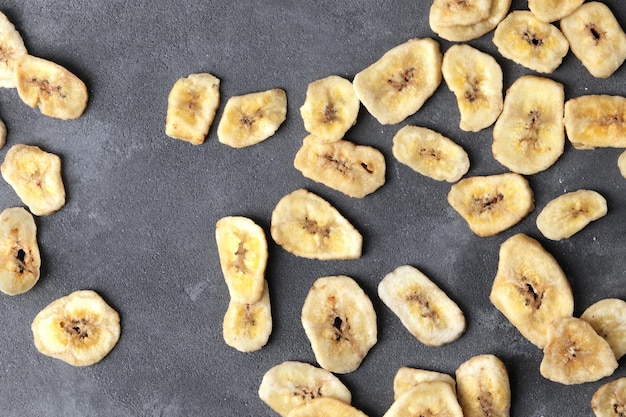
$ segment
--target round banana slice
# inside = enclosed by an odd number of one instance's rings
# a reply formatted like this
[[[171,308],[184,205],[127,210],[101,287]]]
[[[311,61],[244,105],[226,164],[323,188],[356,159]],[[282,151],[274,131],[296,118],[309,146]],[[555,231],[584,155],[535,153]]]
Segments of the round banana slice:
[[[432,30],[442,38],[454,42],[464,42],[479,38],[496,28],[499,22],[503,20],[509,11],[511,4],[511,0],[492,0],[488,17],[478,22],[469,24],[445,25],[436,19],[432,18],[432,14],[429,15],[429,24]]]
[[[626,376],[609,382],[598,388],[592,397],[591,402],[591,407],[595,417],[620,417],[626,414]]]
[[[607,211],[607,203],[604,197],[595,191],[591,190],[578,190],[578,191],[566,193],[550,201],[538,215],[536,221],[537,227],[546,238],[557,241],[568,238],[577,233],[587,226],[590,222],[594,221],[606,215]]]
[[[6,208],[0,215],[0,291],[9,295],[17,295],[28,291],[35,285],[40,276],[41,259],[37,241],[37,229],[33,216],[26,210],[20,207]]]
[[[626,147],[626,97],[611,95],[585,95],[570,99],[565,103],[564,114],[564,123],[568,139],[575,149],[593,149],[597,147],[607,147],[622,148]]]
[[[417,416],[440,417],[463,417],[463,412],[457,400],[456,394],[453,390],[449,383],[440,381],[432,381],[418,384],[406,392],[394,401],[383,417],[412,417]]]
[[[540,20],[548,23],[557,21],[569,15],[577,9],[583,4],[584,0],[528,0],[528,7],[533,14]]]
[[[580,318],[590,323],[596,332],[608,342],[617,360],[626,354],[626,301],[614,298],[607,298],[599,301],[588,307],[582,314]]]
[[[340,400],[330,397],[320,397],[304,403],[294,408],[288,415],[288,417],[361,417],[368,417],[364,413],[349,404],[347,404]]]
[[[258,350],[267,344],[272,331],[272,325],[271,306],[267,281],[264,281],[264,290],[260,299],[253,303],[240,303],[231,299],[223,321],[223,336],[225,343],[241,352],[250,352]]]
[[[293,408],[317,398],[324,397],[331,397],[339,400],[347,404],[351,404],[351,393],[341,381],[331,373],[325,370],[306,363],[294,361],[286,361],[273,367],[264,374],[258,392],[260,399],[280,415],[286,417]]]
[[[303,305],[301,317],[302,324],[317,361],[321,367],[331,372],[343,374],[352,372],[358,368],[369,351],[377,343],[377,321],[375,312],[371,301],[355,280],[347,276],[329,276],[319,278],[313,283]]]
[[[454,378],[447,374],[439,372],[421,369],[416,369],[408,367],[400,367],[396,373],[393,380],[394,400],[398,399],[406,392],[415,386],[421,383],[439,381],[449,384],[454,391],[456,390],[456,383]]]
[[[0,61],[0,87],[5,88],[14,88],[16,85],[14,75],[15,62],[21,57],[28,54],[22,38],[17,30],[4,13],[0,12],[0,56],[3,58]]]
[[[433,0],[429,13],[429,19],[434,21],[443,26],[466,25],[475,24],[487,19],[490,15],[492,4],[492,0]]]
[[[308,85],[304,104],[300,108],[300,112],[306,131],[314,135],[324,142],[333,142],[342,139],[346,133],[356,122],[360,106],[360,102],[354,91],[352,83],[347,79],[333,75],[313,82]]]
[[[31,325],[35,346],[42,354],[56,358],[74,366],[86,366],[94,364],[100,361],[112,350],[119,340],[121,328],[119,314],[112,308],[95,292],[91,290],[79,290],[54,301],[37,314]]]
[[[485,354],[472,357],[458,367],[456,372],[457,396],[465,417],[509,416],[511,403],[511,392],[507,369],[501,360],[492,354]]]

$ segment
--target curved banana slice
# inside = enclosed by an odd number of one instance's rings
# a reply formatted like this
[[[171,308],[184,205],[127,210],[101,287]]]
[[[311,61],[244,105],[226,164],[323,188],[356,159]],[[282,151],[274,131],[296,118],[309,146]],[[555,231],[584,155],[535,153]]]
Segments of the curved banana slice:
[[[264,281],[264,289],[261,297],[258,301],[251,303],[240,303],[231,299],[223,321],[223,336],[225,343],[241,352],[250,352],[258,350],[267,344],[272,331],[272,324],[271,307],[268,286],[266,281]]]
[[[548,326],[555,319],[565,317],[571,317],[573,313],[574,301],[570,285],[564,273],[554,257],[541,246],[539,242],[521,233],[508,238],[500,247],[498,269],[491,289],[490,300],[497,309],[513,324],[524,337],[539,348],[543,348],[548,343]]]
[[[481,22],[489,17],[492,5],[492,0],[433,0],[429,13],[429,19],[438,22],[438,24],[443,26],[464,25],[469,25]]]
[[[40,276],[41,259],[37,241],[37,228],[32,215],[22,207],[6,208],[0,215],[0,291],[9,295],[17,295],[28,291],[35,285]]]
[[[299,189],[283,197],[278,203],[273,211],[271,219],[271,235],[275,242],[294,255],[307,258],[324,260],[341,259],[356,259],[361,256],[362,248],[362,236],[332,205],[322,198],[304,189]]]
[[[511,401],[511,392],[507,369],[501,360],[492,354],[485,354],[472,357],[458,367],[456,372],[457,396],[465,417],[509,416]]]
[[[0,119],[0,149],[2,149],[6,143],[7,134],[7,130],[6,125],[3,120]]]
[[[626,413],[626,376],[606,383],[596,390],[591,399],[591,407],[595,417],[620,417]]]
[[[456,340],[464,333],[466,326],[465,318],[463,313],[456,303],[449,298],[446,293],[442,290],[419,270],[409,265],[404,265],[397,268],[382,279],[378,286],[378,294],[384,304],[394,312],[400,319],[403,325],[421,342],[428,346],[442,346]]]
[[[408,367],[400,367],[394,377],[393,384],[394,396],[394,400],[399,399],[401,395],[408,391],[415,386],[421,383],[438,381],[448,383],[455,392],[456,388],[456,383],[454,378],[447,374],[439,372],[421,369],[416,369]]]
[[[406,392],[394,401],[383,417],[410,417],[417,416],[440,417],[463,417],[463,413],[458,401],[455,393],[449,383],[440,381],[432,381],[418,384]]]
[[[626,150],[620,154],[620,155],[618,159],[617,164],[619,170],[622,177],[626,178]]]
[[[468,45],[457,44],[452,46],[444,53],[442,64],[442,71],[443,77],[449,89],[455,94],[460,114],[460,121],[459,126],[462,130],[476,132],[488,127],[493,124],[502,110],[503,102],[503,75],[501,67],[493,57]]]
[[[569,15],[577,9],[583,4],[584,0],[528,0],[528,9],[540,20],[548,23],[557,21]]]
[[[94,364],[100,361],[112,350],[119,340],[121,330],[119,314],[111,307],[95,292],[91,290],[79,290],[53,301],[36,315],[31,326],[35,346],[42,354],[59,359],[73,366],[86,366]]]
[[[0,12],[0,55],[2,58],[0,61],[0,87],[5,88],[15,88],[14,70],[16,61],[21,57],[28,54],[22,38],[17,30],[4,13]]]
[[[564,152],[565,136],[563,119],[564,109],[564,90],[563,85],[547,78],[535,76],[522,76],[513,83],[506,93],[503,110],[494,126],[493,133],[492,152],[495,159],[513,172],[528,175],[543,171],[553,165]]]
[[[251,146],[265,140],[273,135],[286,119],[287,107],[287,97],[285,91],[281,89],[273,89],[265,91],[231,97],[227,102],[217,129],[218,141],[235,148],[241,148]]]
[[[208,73],[191,74],[187,77],[178,79],[173,86],[168,96],[165,132],[167,136],[189,142],[195,145],[203,144],[213,122],[220,100],[220,79]]]
[[[590,323],[596,332],[608,342],[617,360],[626,354],[626,301],[614,298],[609,298],[598,301],[587,308],[582,314],[580,318]]]
[[[612,75],[622,64],[626,58],[626,35],[609,7],[603,3],[594,1],[584,3],[567,17],[560,20],[560,29],[568,40],[573,53],[594,77],[601,78],[606,78]]]
[[[606,215],[607,211],[607,203],[604,197],[598,193],[592,190],[580,190],[564,194],[550,201],[538,215],[536,221],[537,226],[540,231],[546,238],[557,241],[568,238],[580,231],[590,223]]]
[[[534,207],[534,197],[528,181],[516,172],[486,176],[478,176],[466,178],[451,186],[448,196],[448,202],[466,221],[471,230],[477,235],[483,237],[495,235],[513,226],[522,220]]]
[[[395,124],[402,121],[419,110],[427,99],[431,97],[441,82],[441,64],[442,56],[438,42],[430,38],[412,39],[389,50],[379,60],[360,72],[354,77],[353,84],[355,93],[360,100],[373,117],[381,124]]]
[[[377,343],[377,321],[375,312],[371,301],[355,280],[347,276],[329,276],[319,278],[315,281],[309,291],[302,308],[301,321],[317,361],[321,367],[331,372],[344,374],[352,372],[358,368],[369,351]]]
[[[567,385],[579,384],[587,382],[592,382],[613,374],[618,365],[612,350],[607,342],[595,332],[591,325],[585,321],[574,317],[557,318],[549,324],[547,343],[544,349],[544,355],[540,367],[540,372],[543,377],[552,381]]]
[[[264,230],[249,218],[238,216],[228,216],[219,220],[216,224],[215,234],[221,268],[232,300],[241,303],[254,303],[261,298],[264,288],[264,276],[268,255],[267,243]]]
[[[466,174],[470,166],[469,157],[463,148],[450,139],[435,131],[421,127],[407,125],[399,130],[394,137],[392,151],[395,158],[415,171],[430,178],[440,181],[456,182]]]
[[[330,143],[320,141],[316,136],[310,135],[303,140],[303,144],[296,154],[293,165],[306,177],[343,193],[351,197],[362,198],[374,192],[385,183],[385,177],[386,165],[384,155],[378,150],[370,146],[358,145],[345,140],[340,140]]]
[[[569,43],[561,31],[551,24],[539,20],[529,11],[518,10],[512,12],[498,24],[493,37],[493,42],[502,56],[532,70],[543,73],[551,73],[560,66],[564,57],[569,50]]]
[[[454,42],[464,42],[479,38],[496,28],[499,22],[503,20],[509,11],[511,4],[511,0],[492,0],[489,16],[481,21],[471,24],[445,25],[433,18],[429,14],[429,24],[432,30],[444,39]]]
[[[300,108],[300,112],[306,131],[318,137],[321,141],[332,142],[342,139],[346,133],[356,122],[360,106],[360,102],[354,91],[352,83],[347,79],[333,75],[313,82],[308,85],[304,104]]]
[[[570,99],[565,103],[564,112],[564,123],[568,139],[575,149],[593,149],[597,147],[609,147],[622,148],[626,147],[626,97],[607,95],[585,95]]]
[[[363,412],[348,404],[347,404],[340,400],[330,397],[320,397],[304,403],[296,407],[288,413],[288,417],[361,417],[368,417]]]
[[[286,361],[273,367],[264,374],[258,391],[260,399],[280,415],[286,417],[293,408],[317,398],[324,397],[331,397],[339,400],[347,404],[351,404],[351,393],[339,379],[331,373],[325,370],[306,363],[294,361]]]
[[[11,186],[20,198],[29,208],[34,215],[41,216],[49,215],[65,205],[65,190],[61,174],[61,159],[55,154],[46,152],[36,146],[17,144],[9,149],[0,168],[2,176]]]

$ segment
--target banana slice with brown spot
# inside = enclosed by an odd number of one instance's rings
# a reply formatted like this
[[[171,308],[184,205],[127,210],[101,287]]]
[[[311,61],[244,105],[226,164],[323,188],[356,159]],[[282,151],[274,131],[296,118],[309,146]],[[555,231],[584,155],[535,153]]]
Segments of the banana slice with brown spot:
[[[622,377],[606,383],[597,389],[593,395],[591,401],[591,407],[595,417],[621,417],[626,415],[626,377]]]
[[[31,289],[37,282],[40,276],[41,259],[37,239],[37,228],[33,217],[28,211],[21,207],[6,208],[0,215],[0,291],[9,295],[21,294]]]
[[[225,343],[241,352],[252,352],[260,349],[267,344],[272,331],[273,325],[271,311],[271,306],[267,282],[264,281],[263,293],[258,301],[250,303],[240,303],[231,299],[223,320],[223,336]]]
[[[463,417],[463,412],[457,400],[456,394],[448,383],[440,381],[432,381],[418,384],[406,392],[394,401],[383,417],[413,417],[417,416],[440,417]]]
[[[617,360],[626,354],[626,301],[615,298],[608,298],[599,301],[588,307],[582,314],[580,318],[590,323],[596,332],[608,342]]]
[[[5,88],[12,88],[16,87],[14,72],[16,61],[21,57],[28,54],[23,40],[20,34],[4,13],[0,12],[0,87]]]
[[[567,137],[575,149],[592,149],[600,147],[626,148],[626,97],[611,95],[584,95],[566,101],[564,109],[564,123]]]
[[[454,378],[448,374],[439,372],[422,369],[418,369],[407,367],[400,367],[396,373],[393,380],[394,400],[399,399],[401,395],[408,391],[415,386],[421,383],[426,382],[440,381],[449,384],[453,390],[456,390],[456,383]]]
[[[540,20],[548,23],[557,21],[569,15],[577,9],[583,4],[584,0],[528,0],[528,9]]]
[[[291,410],[288,417],[361,417],[366,417],[368,416],[358,409],[335,398],[329,397],[320,397],[312,400],[298,406]]]
[[[476,24],[488,18],[490,14],[492,5],[492,0],[433,0],[432,4],[429,11],[429,18],[443,26],[466,25]]]
[[[507,369],[502,361],[493,354],[485,354],[472,357],[457,368],[456,372],[457,396],[465,417],[474,417],[509,416],[511,404],[511,391]]]
[[[497,26],[499,22],[503,20],[509,11],[511,4],[511,0],[492,0],[488,17],[475,23],[467,24],[446,25],[429,14],[429,24],[432,30],[442,38],[454,42],[463,42],[473,40],[481,37],[493,30]]]

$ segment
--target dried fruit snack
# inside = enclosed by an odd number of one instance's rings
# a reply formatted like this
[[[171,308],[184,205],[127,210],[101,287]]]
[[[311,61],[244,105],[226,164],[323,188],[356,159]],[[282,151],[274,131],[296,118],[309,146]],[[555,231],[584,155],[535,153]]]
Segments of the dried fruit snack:
[[[6,294],[15,295],[28,291],[39,281],[40,273],[41,259],[37,239],[37,228],[33,217],[28,211],[21,207],[6,208],[0,215],[0,291]]]
[[[4,13],[0,12],[0,55],[2,59],[0,62],[0,87],[5,88],[13,88],[16,86],[14,72],[16,61],[21,57],[28,54],[22,38],[17,30]]]
[[[598,301],[587,308],[580,317],[591,325],[598,334],[608,342],[617,360],[626,354],[626,301],[614,298],[606,298]]]
[[[456,370],[457,396],[465,417],[478,417],[497,416],[508,417],[511,405],[511,391],[507,369],[502,361],[493,354],[484,354],[472,357],[460,365]]]
[[[414,386],[394,401],[383,417],[405,417],[418,416],[441,417],[463,417],[463,412],[457,400],[456,394],[450,384],[440,381],[433,381],[429,382],[423,382]]]
[[[456,383],[453,377],[445,373],[422,369],[418,369],[407,367],[400,367],[396,373],[393,380],[394,400],[396,400],[403,394],[408,391],[416,385],[425,382],[441,381],[449,384],[456,392]]]
[[[223,321],[222,332],[225,343],[241,352],[250,352],[258,350],[267,344],[273,328],[270,299],[267,281],[264,281],[263,291],[260,299],[254,302],[246,302],[242,303],[231,299]]]
[[[591,400],[591,408],[595,416],[596,417],[619,417],[626,412],[626,377],[622,377],[606,383],[596,390]]]
[[[622,148],[626,147],[626,103],[626,97],[611,95],[585,95],[566,100],[564,110],[564,122],[567,138],[575,149],[593,149],[599,147],[609,147]]]

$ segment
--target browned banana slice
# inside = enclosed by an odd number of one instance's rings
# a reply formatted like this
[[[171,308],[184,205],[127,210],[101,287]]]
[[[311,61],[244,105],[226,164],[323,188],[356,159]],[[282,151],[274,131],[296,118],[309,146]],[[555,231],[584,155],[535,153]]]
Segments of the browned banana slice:
[[[458,367],[456,372],[457,396],[465,417],[474,417],[509,416],[511,401],[511,393],[508,372],[503,362],[491,353],[472,357]]]
[[[626,97],[607,95],[585,95],[570,99],[565,103],[564,116],[565,129],[569,140],[575,149],[593,149],[597,147],[603,147],[626,148]]]
[[[10,295],[21,294],[31,289],[36,283],[40,276],[41,259],[37,239],[37,228],[32,215],[22,207],[6,208],[0,215],[0,291]]]

